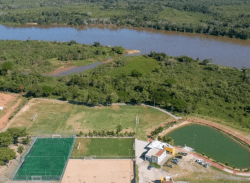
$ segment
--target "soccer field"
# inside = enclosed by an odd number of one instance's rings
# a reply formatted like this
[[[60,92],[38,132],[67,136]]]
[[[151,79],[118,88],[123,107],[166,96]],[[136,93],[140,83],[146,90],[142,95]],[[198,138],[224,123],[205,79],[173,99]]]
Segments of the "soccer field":
[[[32,148],[30,152],[26,157],[21,167],[20,167],[13,180],[60,180],[71,149],[75,138],[38,138]]]
[[[84,159],[84,157],[94,156],[97,159],[133,159],[135,156],[135,152],[133,146],[135,142],[135,138],[77,138],[75,143],[71,157],[71,158],[76,159]]]
[[[94,130],[99,132],[103,130],[115,131],[118,125],[122,126],[122,133],[136,132],[136,137],[140,139],[147,140],[146,135],[148,134],[157,127],[162,124],[174,120],[172,117],[158,110],[145,106],[134,106],[130,105],[122,106],[109,106],[89,107],[82,105],[76,105],[60,101],[35,99],[33,99],[21,109],[17,119],[16,117],[10,127],[25,128],[30,135],[53,134],[61,134],[62,132],[66,132],[74,130],[78,133],[81,131],[86,134],[87,133]],[[138,123],[136,126],[136,119],[138,115]]]

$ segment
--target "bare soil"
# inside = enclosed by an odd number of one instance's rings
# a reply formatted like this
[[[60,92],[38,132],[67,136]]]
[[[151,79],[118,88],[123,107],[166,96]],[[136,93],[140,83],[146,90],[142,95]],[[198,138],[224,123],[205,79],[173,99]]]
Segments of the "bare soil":
[[[20,97],[19,99],[17,98],[21,95],[5,93],[0,93],[0,106],[3,107],[4,107],[4,114],[0,119],[0,130],[4,128],[7,124],[11,115],[16,109],[19,105],[22,99]]]
[[[133,165],[133,161],[131,160],[101,160],[97,159],[91,160],[84,160],[70,159],[67,165],[62,181],[62,183],[78,182],[99,183],[114,183],[119,182],[130,183],[134,176]]]

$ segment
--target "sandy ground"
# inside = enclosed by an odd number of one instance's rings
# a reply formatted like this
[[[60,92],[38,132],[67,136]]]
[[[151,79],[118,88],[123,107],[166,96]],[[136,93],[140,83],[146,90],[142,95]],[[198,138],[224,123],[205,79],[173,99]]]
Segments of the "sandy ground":
[[[163,136],[170,132],[171,131],[175,129],[185,125],[190,124],[190,122],[186,121],[185,121],[181,123],[168,128],[169,129],[164,130],[163,132],[159,133],[159,136]]]
[[[62,183],[118,183],[116,182],[125,183],[131,183],[131,181],[134,177],[133,162],[132,160],[102,160],[98,159],[90,160],[86,160],[70,159],[67,165],[62,181]]]
[[[18,98],[19,95],[13,94],[0,93],[0,106],[3,107],[4,107],[4,111],[5,113],[0,119],[0,130],[4,128],[8,122],[10,115],[11,117],[12,112],[14,112],[16,108],[17,108],[21,101],[21,99],[18,99],[16,103],[12,106],[10,108],[9,104]]]

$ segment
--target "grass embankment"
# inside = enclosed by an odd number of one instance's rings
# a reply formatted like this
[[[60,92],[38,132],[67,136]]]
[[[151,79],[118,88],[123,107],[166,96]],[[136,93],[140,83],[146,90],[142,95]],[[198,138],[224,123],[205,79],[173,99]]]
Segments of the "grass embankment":
[[[81,105],[76,105],[62,102],[58,102],[50,100],[33,99],[32,102],[25,106],[18,118],[16,118],[11,127],[27,128],[27,132],[30,134],[39,133],[55,133],[59,131],[69,131],[74,129],[78,132],[81,131],[87,133],[91,130],[101,131],[102,130],[116,130],[117,125],[121,125],[124,133],[125,131],[130,132],[136,132],[137,138],[146,140],[146,133],[154,127],[156,127],[165,122],[172,121],[173,118],[164,113],[154,109],[143,106],[121,106],[99,107],[96,108],[92,107],[88,107]],[[139,123],[136,129],[135,122],[137,113],[139,116]],[[37,114],[38,116],[33,123],[31,119]]]
[[[135,151],[133,150],[133,146],[135,139],[133,138],[77,138],[75,143],[71,157],[72,158],[80,158],[84,158],[84,156],[103,156],[103,158],[113,157],[117,157],[118,158],[123,156],[125,157],[129,157],[133,158],[135,155]],[[77,148],[78,146],[79,144],[79,149]]]
[[[149,74],[155,69],[160,67],[158,62],[155,60],[151,58],[145,58],[141,56],[137,56],[130,59],[128,59],[130,60],[124,63],[126,64],[122,67],[114,68],[111,69],[107,72],[104,74],[113,77],[118,77],[123,75],[125,76],[130,75],[133,70],[135,70],[139,71],[142,75],[144,77],[145,77]]]

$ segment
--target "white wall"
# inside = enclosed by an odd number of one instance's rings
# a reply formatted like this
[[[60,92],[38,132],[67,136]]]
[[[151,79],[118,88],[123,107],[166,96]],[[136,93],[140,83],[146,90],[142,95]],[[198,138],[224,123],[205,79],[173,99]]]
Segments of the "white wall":
[[[166,156],[166,152],[165,150],[163,154],[162,152],[162,155],[158,157],[158,163],[160,163]]]

